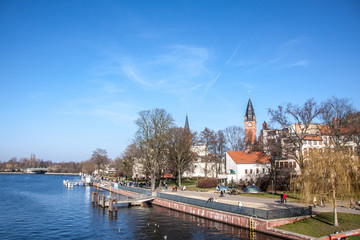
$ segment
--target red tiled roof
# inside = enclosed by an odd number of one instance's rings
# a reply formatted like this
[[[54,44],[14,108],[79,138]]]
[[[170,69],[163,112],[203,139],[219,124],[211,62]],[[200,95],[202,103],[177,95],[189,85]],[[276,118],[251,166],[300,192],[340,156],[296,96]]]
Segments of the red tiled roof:
[[[261,152],[251,152],[247,153],[243,151],[227,151],[227,152],[232,159],[236,164],[251,164],[266,163],[270,163],[270,158],[265,154]]]
[[[319,136],[306,136],[305,135],[304,140],[311,140],[322,141],[322,138]]]

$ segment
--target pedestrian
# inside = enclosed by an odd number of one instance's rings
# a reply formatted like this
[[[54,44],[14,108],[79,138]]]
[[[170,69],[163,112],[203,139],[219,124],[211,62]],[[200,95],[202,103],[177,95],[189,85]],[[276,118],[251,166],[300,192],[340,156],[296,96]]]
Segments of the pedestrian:
[[[315,195],[313,201],[314,208],[316,208],[317,204],[317,200]]]
[[[282,191],[280,198],[281,198],[281,205],[284,201],[284,195]]]
[[[207,200],[206,204],[209,202],[213,202],[214,200],[214,198],[212,196]]]
[[[287,203],[287,196],[285,192],[283,195],[284,202]]]

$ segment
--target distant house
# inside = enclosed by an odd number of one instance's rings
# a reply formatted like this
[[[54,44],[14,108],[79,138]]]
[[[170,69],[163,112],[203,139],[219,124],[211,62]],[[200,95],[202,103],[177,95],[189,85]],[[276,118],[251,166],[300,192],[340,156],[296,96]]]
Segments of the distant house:
[[[256,178],[265,174],[269,173],[271,165],[270,162],[270,158],[265,154],[261,152],[256,152],[234,151],[226,151],[226,173],[218,177],[226,178],[228,182],[233,181],[238,183],[241,180],[248,181]]]

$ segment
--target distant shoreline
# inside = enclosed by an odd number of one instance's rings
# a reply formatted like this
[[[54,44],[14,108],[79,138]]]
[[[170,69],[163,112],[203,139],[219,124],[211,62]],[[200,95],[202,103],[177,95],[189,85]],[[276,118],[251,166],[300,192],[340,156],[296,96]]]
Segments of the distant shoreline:
[[[43,175],[68,175],[75,176],[79,176],[79,173],[46,173]],[[8,174],[6,175],[13,174],[30,174],[32,175],[36,173],[32,173],[16,172],[0,172],[0,174]],[[42,174],[37,174],[40,175]]]

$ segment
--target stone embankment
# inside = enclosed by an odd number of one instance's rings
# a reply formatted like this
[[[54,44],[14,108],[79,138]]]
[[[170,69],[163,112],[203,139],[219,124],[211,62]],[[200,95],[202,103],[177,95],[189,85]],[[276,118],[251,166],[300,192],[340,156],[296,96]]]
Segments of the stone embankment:
[[[246,216],[229,212],[188,204],[159,197],[156,197],[152,204],[197,216],[224,223],[272,235],[286,239],[315,239],[312,237],[276,229],[275,227],[294,222],[308,217],[310,216],[304,216],[273,219],[269,220],[257,218],[256,216]],[[110,183],[94,183],[94,186],[102,188],[112,192],[135,198],[139,196],[139,193],[131,192],[131,189],[114,189]],[[251,207],[266,210],[273,209],[275,205],[271,205],[264,203],[256,203],[248,201],[243,201],[241,207]],[[318,239],[324,240],[329,239],[337,239],[339,235],[349,236],[359,234],[360,230],[356,230],[334,235],[326,236]],[[203,194],[187,191],[186,196],[192,198],[206,200],[210,194]],[[230,199],[218,199],[215,201],[222,203],[238,205],[239,201],[235,201]],[[148,192],[154,196],[158,196],[157,192]],[[169,192],[165,194],[178,195],[176,192]],[[284,208],[282,204],[279,208]],[[180,195],[185,193],[179,192]]]

